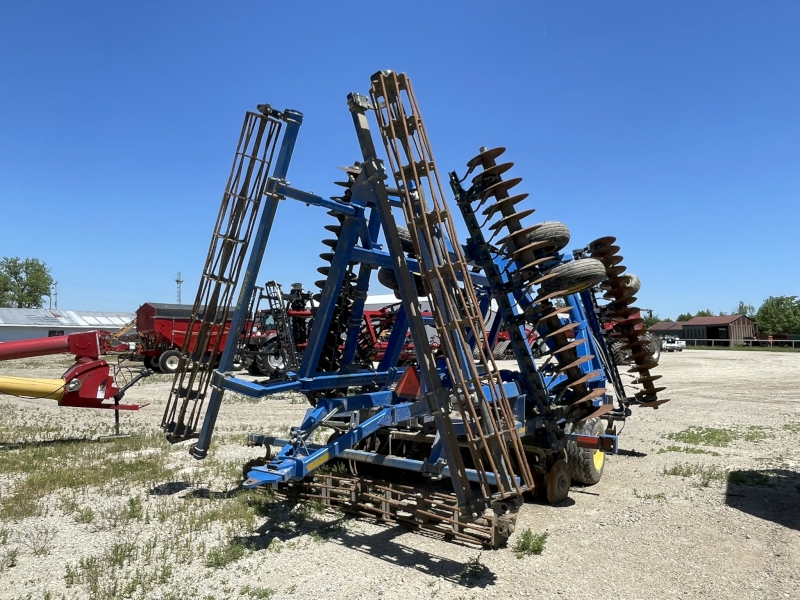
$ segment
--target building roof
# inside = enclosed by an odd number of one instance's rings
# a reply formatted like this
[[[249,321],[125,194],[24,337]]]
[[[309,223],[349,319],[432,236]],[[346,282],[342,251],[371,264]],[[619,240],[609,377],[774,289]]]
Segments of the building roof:
[[[684,326],[721,326],[728,325],[742,318],[750,320],[746,315],[741,315],[738,314],[734,315],[715,316],[707,317],[695,317],[683,323]]]
[[[655,332],[678,331],[682,331],[684,322],[680,322],[662,321],[648,328],[648,332]]]
[[[0,327],[6,326],[23,327],[53,327],[76,328],[90,328],[115,330],[120,328],[135,318],[135,313],[120,312],[70,311],[43,309],[7,308],[0,308]]]

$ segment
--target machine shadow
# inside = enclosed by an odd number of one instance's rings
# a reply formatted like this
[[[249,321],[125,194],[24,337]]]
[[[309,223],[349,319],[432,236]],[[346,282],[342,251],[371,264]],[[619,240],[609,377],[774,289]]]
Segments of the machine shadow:
[[[770,521],[788,528],[800,531],[800,472],[781,469],[769,469],[765,470],[752,470],[730,471],[726,493],[726,505],[762,519]]]
[[[400,525],[386,527],[380,532],[368,534],[353,530],[347,523],[359,523],[358,517],[341,516],[332,521],[317,519],[302,519],[300,523],[292,524],[280,519],[270,519],[252,535],[239,537],[235,540],[255,551],[275,551],[273,544],[276,540],[281,544],[291,543],[302,535],[309,535],[314,541],[328,541],[395,565],[411,568],[425,574],[467,587],[485,588],[495,584],[497,577],[489,568],[477,561],[466,564],[426,550],[418,550],[397,539],[410,531]]]

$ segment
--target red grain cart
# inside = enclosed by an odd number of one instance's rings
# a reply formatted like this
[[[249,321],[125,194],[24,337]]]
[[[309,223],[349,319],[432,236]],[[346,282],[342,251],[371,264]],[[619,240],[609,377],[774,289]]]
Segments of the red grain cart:
[[[187,337],[193,306],[187,305],[160,303],[145,303],[137,311],[136,325],[140,341],[138,352],[144,357],[144,363],[146,367],[166,373],[175,373],[180,359],[180,351]],[[220,351],[224,348],[230,328],[230,319],[223,327],[217,326],[213,328],[209,337],[208,348],[209,353],[216,346]],[[192,328],[191,336],[196,336],[200,326],[199,320],[196,320]],[[206,356],[209,361],[218,360],[220,356]],[[221,331],[222,338],[217,347],[217,339]]]

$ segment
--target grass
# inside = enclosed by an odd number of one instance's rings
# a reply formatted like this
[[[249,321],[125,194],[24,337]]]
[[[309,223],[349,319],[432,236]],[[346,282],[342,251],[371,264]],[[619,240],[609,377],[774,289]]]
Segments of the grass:
[[[800,422],[790,422],[792,423],[787,423],[783,425],[783,429],[792,433],[799,434],[800,434]]]
[[[662,502],[666,502],[667,498],[664,493],[658,493],[654,494],[642,493],[638,492],[638,490],[634,488],[633,493],[634,493],[634,497],[642,499],[655,501]]]
[[[123,482],[127,488],[138,486],[148,488],[170,478],[175,472],[176,468],[167,466],[167,453],[166,442],[159,436],[134,436],[127,438],[117,438],[103,443],[85,440],[51,445],[34,443],[21,448],[0,452],[0,473],[21,475],[9,494],[0,499],[0,518],[17,520],[43,515],[44,509],[39,499],[57,491],[84,490],[108,490]],[[127,510],[129,514],[138,510],[135,505],[129,504]]]
[[[723,482],[728,484],[755,487],[777,487],[773,476],[764,471],[752,470],[741,471],[737,470],[729,471],[716,465],[704,465],[685,463],[680,463],[664,469],[662,474],[667,475],[686,477],[698,477],[701,487],[709,487],[712,482]]]
[[[205,562],[205,566],[212,568],[222,568],[242,558],[246,553],[248,549],[244,543],[238,540],[232,540],[227,543],[216,548],[211,549],[206,556]]]
[[[525,556],[542,554],[549,535],[547,531],[540,534],[534,534],[529,528],[524,530],[515,543],[513,550],[518,560]]]
[[[696,426],[677,432],[668,433],[664,437],[669,440],[692,445],[700,445],[716,447],[726,447],[733,442],[741,440],[752,443],[756,443],[774,437],[770,428],[759,426],[724,428],[713,428]],[[669,446],[665,451],[679,451],[691,453],[705,453],[701,451],[695,452],[690,449],[681,449],[676,446]]]
[[[731,471],[728,475],[728,483],[753,487],[768,487],[772,488],[777,487],[772,477],[762,471],[757,471],[750,470],[746,471]]]
[[[256,587],[252,587],[248,585],[240,589],[240,594],[248,596],[252,598],[267,600],[273,597],[276,592],[277,591],[271,588]]]
[[[684,446],[668,445],[667,447],[658,449],[658,453],[677,452],[692,454],[705,454],[715,456],[721,456],[721,454],[717,452],[703,449],[699,448],[695,448],[688,446]]]
[[[712,482],[727,482],[728,472],[720,467],[712,465],[702,465],[686,463],[680,463],[668,468],[664,467],[663,474],[665,475],[687,477],[699,477],[701,487],[709,487]]]
[[[26,548],[35,556],[44,556],[50,554],[52,547],[52,543],[57,534],[57,528],[42,524],[38,524],[28,531],[21,541],[22,545]]]
[[[477,581],[485,577],[490,574],[489,569],[480,561],[481,555],[479,552],[476,556],[468,560],[463,566],[460,576],[460,580],[464,583],[468,583]]]

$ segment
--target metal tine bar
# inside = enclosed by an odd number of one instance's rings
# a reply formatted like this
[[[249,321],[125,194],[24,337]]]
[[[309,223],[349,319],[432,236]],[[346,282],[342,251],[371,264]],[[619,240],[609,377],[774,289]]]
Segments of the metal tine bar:
[[[485,498],[477,498],[467,477],[463,460],[449,409],[449,396],[441,381],[425,329],[414,283],[397,232],[397,227],[386,187],[383,181],[385,177],[383,167],[378,158],[366,115],[367,110],[375,106],[359,94],[349,94],[348,102],[365,164],[375,166],[373,178],[378,198],[377,208],[389,248],[395,264],[402,300],[415,348],[419,348],[418,355],[421,378],[424,383],[424,399],[434,420],[439,435],[442,441],[442,452],[450,468],[451,479],[459,507],[474,513],[485,508]]]
[[[473,438],[471,448],[474,454],[479,457],[476,461],[482,466],[483,462],[480,450],[486,448],[490,449],[489,438],[476,409],[471,402],[462,401],[460,407],[465,423],[472,423],[476,429],[477,439]],[[463,399],[471,397],[471,393],[480,382],[476,380],[478,374],[470,373],[471,377],[465,377],[465,373],[461,367],[462,363],[468,369],[473,366],[472,361],[468,364],[460,360],[451,362],[451,370],[458,373],[461,381],[461,391]],[[439,271],[435,274],[440,284],[453,291],[457,298],[461,300],[461,306],[465,307],[464,301],[456,282],[451,278],[454,274],[452,267],[449,273]],[[454,347],[452,353],[448,353],[449,357],[459,356],[463,347],[463,338],[459,339],[462,330],[458,329],[459,336],[454,335]],[[444,220],[443,216],[436,206],[433,212],[428,214],[426,219],[428,223],[437,223],[441,225]],[[496,475],[499,469],[495,463],[495,458],[490,451],[486,456],[491,469]],[[403,171],[403,175],[413,174],[416,166],[412,165]],[[430,240],[430,230],[423,230],[429,242],[435,243],[440,240]],[[502,478],[499,478],[499,485],[500,493],[505,494]],[[450,303],[452,313],[462,312],[457,309]],[[457,324],[463,326],[464,321],[470,320],[463,318]],[[441,266],[451,267],[453,263],[447,262]],[[497,428],[489,426],[495,434]],[[421,160],[419,164],[431,164]],[[487,409],[483,405],[482,410]],[[416,147],[420,146],[415,142]],[[437,219],[431,218],[434,215]],[[449,302],[449,298],[444,298]],[[464,414],[466,411],[470,415]]]
[[[440,222],[444,222],[450,236],[454,238],[454,232],[452,228],[452,224],[447,215],[442,215],[440,208],[437,204],[434,209]],[[470,327],[476,330],[479,328],[483,330],[482,318],[478,323],[470,319]],[[495,411],[496,417],[500,417],[498,407],[502,403],[492,403],[492,407]],[[453,263],[448,262],[446,266],[451,267],[449,275],[453,276]],[[443,196],[441,189],[441,182],[437,181],[440,195]],[[493,396],[496,395],[496,390],[492,387],[490,389]],[[456,287],[455,290],[461,296],[461,289]],[[428,147],[427,140],[428,139],[424,138],[425,146]],[[415,142],[415,147],[420,148],[419,143]],[[473,363],[470,362],[469,367],[474,368]],[[474,379],[477,375],[476,373],[472,373]],[[424,136],[424,130],[419,133]],[[413,106],[414,102],[412,97],[411,101]],[[462,302],[467,301],[463,297]],[[433,164],[427,162],[423,164]],[[492,365],[496,370],[496,365]],[[484,433],[480,432],[482,437]]]
[[[412,239],[423,257],[423,278],[438,301],[430,303],[444,345],[446,359],[450,368],[460,412],[464,420],[469,447],[479,472],[487,464],[495,475],[500,495],[519,494],[524,490],[517,484],[511,465],[515,463],[522,469],[523,486],[530,489],[532,480],[516,430],[513,426],[504,432],[501,422],[512,423],[510,406],[496,374],[497,364],[484,362],[493,401],[488,402],[483,392],[479,373],[474,362],[464,356],[468,328],[485,335],[482,318],[476,318],[478,302],[470,281],[460,288],[456,275],[457,270],[468,271],[465,260],[461,254],[428,141],[409,80],[392,72],[374,76],[372,92],[381,125],[382,136],[398,186],[405,193],[404,212],[410,227]],[[455,265],[443,246],[442,236],[447,236],[453,243],[456,256]],[[431,212],[427,212],[423,178],[427,178]],[[486,497],[490,495],[487,478],[483,477],[480,485]],[[514,462],[503,437],[506,433],[512,441]],[[406,117],[402,89],[413,117]],[[448,321],[457,322],[459,326],[451,331],[445,326]],[[403,167],[401,146],[409,164]],[[478,400],[478,407],[473,405],[472,397]]]
[[[441,331],[446,333],[449,328],[448,323],[456,323],[459,318],[458,312],[445,294],[446,284],[440,272],[435,271],[426,273],[431,293],[436,296],[436,301],[431,304]],[[420,245],[420,254],[428,257],[428,262],[434,266],[441,261],[442,252],[440,238],[431,236],[429,228],[435,221],[428,218],[422,210],[424,228],[421,228],[426,242],[424,247]],[[399,174],[403,182],[402,189],[409,189],[409,176],[415,177],[414,164],[409,168],[399,168],[400,154],[397,144],[385,139],[395,174]],[[487,447],[485,436],[478,445],[472,442],[469,446],[480,475],[483,475],[480,482],[484,496],[488,497],[490,493],[481,455],[480,448]],[[458,373],[456,392],[458,399],[471,397],[470,388],[475,388],[475,382],[463,382],[463,374],[457,362],[450,367],[454,375]],[[456,332],[449,331],[450,335],[442,335],[441,337],[446,347],[446,356],[450,358],[459,356],[463,351],[463,344],[453,345],[451,338]],[[477,421],[477,414],[470,402],[460,401],[458,407],[465,424],[469,426],[470,421]],[[409,225],[414,224],[412,236],[419,240],[418,224],[413,210],[404,210]],[[398,140],[399,136],[392,130],[392,126],[383,128],[383,132],[391,134],[393,140]],[[400,138],[400,142],[407,151],[411,146],[406,139]],[[385,105],[389,111],[396,103],[387,101]],[[491,465],[494,473],[496,473],[495,465]],[[444,316],[439,316],[439,312],[445,312]],[[419,187],[415,185],[416,191],[421,191]],[[394,123],[401,123],[398,118]],[[430,248],[434,250],[431,256]]]
[[[182,349],[182,364],[175,376],[161,426],[170,430],[170,438],[177,440],[191,437],[195,434],[213,372],[211,363],[204,370],[202,364],[205,357],[211,362],[220,352],[233,297],[266,186],[282,125],[281,121],[259,113],[247,112],[245,117],[233,163],[221,204],[189,325],[189,332],[196,332],[187,336]],[[239,332],[230,330],[227,334],[237,336]]]

